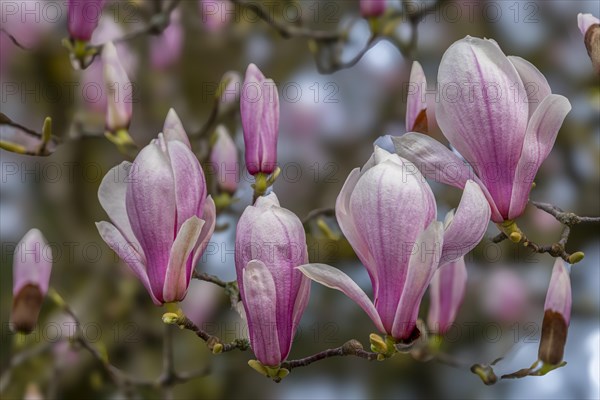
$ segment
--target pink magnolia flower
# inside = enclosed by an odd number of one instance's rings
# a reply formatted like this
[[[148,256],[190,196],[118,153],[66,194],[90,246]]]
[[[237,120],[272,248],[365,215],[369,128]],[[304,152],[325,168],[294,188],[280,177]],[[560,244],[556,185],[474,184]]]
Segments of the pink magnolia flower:
[[[164,132],[140,151],[133,163],[124,162],[110,170],[101,183],[98,195],[101,204],[113,223],[103,221],[96,224],[102,238],[129,266],[145,287],[156,305],[182,300],[185,296],[194,267],[205,249],[214,230],[216,213],[214,202],[207,192],[204,174],[198,160],[190,148],[178,118],[173,110],[166,121]]]
[[[362,16],[366,18],[373,17],[377,17],[381,15],[385,12],[386,4],[386,0],[360,0],[360,9]]]
[[[247,69],[240,102],[241,116],[244,137],[246,166],[249,173],[253,175],[258,173],[271,174],[276,169],[277,155],[277,144],[279,125],[279,98],[275,84],[272,79],[266,79],[256,65],[250,64]]]
[[[16,331],[27,333],[33,331],[37,322],[43,300],[47,293],[52,266],[52,253],[42,233],[37,229],[30,229],[17,245],[14,255],[13,264],[13,300],[11,316],[12,327]]]
[[[345,273],[333,267],[321,264],[312,264],[301,266],[301,271],[310,278],[324,285],[341,291],[361,306],[373,321],[380,332],[387,334],[398,340],[409,340],[414,334],[419,307],[424,293],[440,263],[456,262],[479,243],[489,223],[490,209],[482,191],[474,182],[468,180],[458,209],[448,215],[445,228],[436,219],[436,202],[429,186],[413,164],[376,146],[374,154],[362,169],[354,169],[347,179],[336,201],[336,216],[341,229],[367,270],[371,279],[374,296],[373,303],[367,296]]]
[[[459,309],[463,302],[467,283],[467,272],[464,257],[461,257],[455,261],[440,266],[434,275],[429,288],[431,301],[427,320],[429,329],[434,333],[443,335],[450,329],[456,318]]]
[[[103,47],[102,56],[105,88],[107,92],[107,100],[106,127],[109,132],[115,132],[122,129],[127,129],[131,121],[132,114],[133,94],[133,87],[121,62],[116,49],[112,42],[108,42]]]
[[[68,28],[70,36],[73,39],[87,42],[91,39],[93,31],[97,26],[101,16],[105,0],[68,0]]]
[[[216,129],[216,140],[213,146],[210,157],[211,162],[220,189],[231,194],[236,192],[239,181],[238,151],[237,147],[224,125],[219,125]]]
[[[534,177],[541,164],[551,151],[558,132],[565,117],[572,107],[565,97],[553,94],[544,76],[530,63],[522,58],[505,55],[495,41],[467,37],[453,44],[443,56],[438,73],[438,83],[440,90],[440,100],[436,106],[436,119],[442,131],[451,144],[470,165],[474,172],[455,154],[443,145],[428,136],[412,132],[398,138],[393,138],[398,154],[415,163],[428,178],[462,188],[470,177],[480,185],[490,204],[492,211],[492,220],[497,223],[516,218],[524,212]]]
[[[254,205],[246,208],[237,224],[235,261],[239,288],[248,324],[251,346],[257,358],[264,366],[275,367],[280,365],[288,356],[297,327],[308,302],[310,293],[310,281],[295,268],[308,262],[308,254],[304,229],[298,217],[290,211],[281,207],[276,194],[272,193],[264,197],[259,197]]]
[[[176,9],[171,13],[169,26],[163,31],[161,35],[150,37],[150,53],[151,65],[156,69],[163,70],[168,68],[177,63],[181,57],[184,43],[184,31],[181,22],[181,13],[179,9]]]
[[[600,20],[591,14],[584,14],[578,13],[578,26],[581,32],[584,36],[584,42],[589,56],[596,71],[600,74]]]
[[[559,364],[562,360],[570,321],[572,302],[571,283],[569,275],[570,271],[570,266],[566,265],[562,259],[557,258],[555,262],[544,306],[545,311],[542,328],[542,335],[538,355],[539,359],[548,364],[554,365]]]

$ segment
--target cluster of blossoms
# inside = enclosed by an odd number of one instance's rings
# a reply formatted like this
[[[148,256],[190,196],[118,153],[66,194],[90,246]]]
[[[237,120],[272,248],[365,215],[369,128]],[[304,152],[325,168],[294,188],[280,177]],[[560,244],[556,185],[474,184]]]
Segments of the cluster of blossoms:
[[[280,367],[289,355],[293,339],[309,300],[311,280],[344,293],[365,311],[379,333],[370,335],[371,349],[383,358],[393,356],[399,344],[411,343],[421,335],[417,321],[422,300],[428,288],[431,298],[427,322],[429,332],[444,336],[456,318],[466,290],[467,272],[464,256],[480,242],[491,220],[512,239],[519,242],[521,233],[513,221],[524,213],[535,174],[550,152],[563,121],[572,106],[565,97],[553,94],[543,74],[525,59],[505,55],[495,41],[468,37],[453,44],[444,54],[438,72],[438,85],[494,83],[502,95],[492,100],[482,91],[450,101],[443,98],[433,106],[423,99],[425,76],[419,63],[414,64],[410,80],[421,88],[407,98],[406,134],[392,138],[394,150],[377,146],[364,166],[351,171],[334,204],[338,225],[371,278],[372,300],[348,275],[333,266],[309,263],[305,232],[299,217],[281,205],[271,188],[277,177],[277,145],[279,130],[279,100],[275,84],[252,63],[247,68],[243,85],[255,87],[259,96],[239,99],[245,147],[245,166],[254,179],[255,200],[242,213],[236,228],[235,263],[243,316],[248,324],[251,346],[257,359],[250,366],[274,379],[288,373]],[[156,306],[184,300],[195,268],[214,231],[218,208],[209,194],[204,173],[177,113],[170,109],[161,133],[138,153],[133,162],[123,162],[105,175],[97,195],[111,222],[96,223],[101,237],[135,273]],[[38,230],[32,229],[21,241],[14,256],[14,297],[12,317],[13,328],[26,332],[33,330],[49,283],[52,260],[44,251],[46,241]],[[539,359],[552,366],[561,363],[571,313],[571,290],[568,265],[557,258],[548,289]],[[237,147],[225,127],[216,128],[210,159],[217,168],[219,190],[231,196],[237,191]],[[132,143],[128,131],[132,116],[131,102],[119,96],[107,96],[106,135],[121,147]],[[108,41],[102,51],[103,74],[107,87],[126,86],[130,81],[115,46]],[[463,196],[457,207],[438,222],[436,201],[426,177],[460,188]],[[69,28],[73,44],[89,41],[97,22],[83,23],[77,15],[81,2],[71,2]],[[384,2],[363,1],[360,8],[365,16],[372,17],[384,13]],[[428,127],[438,125],[454,151],[427,135]],[[579,23],[587,38],[598,23],[584,16]],[[525,90],[528,84],[536,85],[536,91]],[[453,175],[447,175],[447,166],[452,166]]]

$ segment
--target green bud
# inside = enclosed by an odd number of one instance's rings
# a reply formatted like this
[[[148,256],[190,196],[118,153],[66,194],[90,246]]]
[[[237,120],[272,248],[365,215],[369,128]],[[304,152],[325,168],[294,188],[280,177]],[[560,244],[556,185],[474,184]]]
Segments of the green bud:
[[[262,375],[266,377],[269,377],[267,370],[264,365],[257,360],[249,360],[248,363],[249,366]]]
[[[371,346],[371,350],[374,352],[382,354],[386,354],[388,351],[388,347],[385,340],[380,336],[374,333],[373,333],[369,335],[369,338]]]
[[[169,325],[173,325],[177,324],[179,320],[179,316],[176,313],[172,312],[168,312],[163,314],[162,319],[164,323]]]
[[[585,256],[585,255],[583,252],[579,251],[575,253],[574,253],[569,256],[568,262],[571,264],[575,264],[583,260]]]
[[[223,349],[223,345],[221,343],[217,343],[213,346],[212,351],[213,354],[218,354],[222,353]]]

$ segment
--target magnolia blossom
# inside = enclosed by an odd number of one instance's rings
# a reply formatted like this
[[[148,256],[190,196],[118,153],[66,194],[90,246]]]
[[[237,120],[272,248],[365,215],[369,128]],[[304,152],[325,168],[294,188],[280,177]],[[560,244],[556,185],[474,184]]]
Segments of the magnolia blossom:
[[[103,221],[96,224],[102,238],[129,266],[145,287],[156,305],[182,300],[185,296],[194,267],[205,249],[214,230],[216,213],[214,202],[207,192],[204,174],[198,160],[191,150],[187,137],[175,112],[171,110],[165,123],[164,132],[140,151],[133,163],[124,162],[110,170],[101,183],[98,195],[101,204],[113,223]]]
[[[600,20],[591,14],[584,14],[578,13],[578,26],[584,38],[585,45],[589,56],[596,71],[600,74]]]
[[[250,64],[247,69],[240,102],[241,116],[244,137],[246,166],[249,173],[253,175],[258,173],[271,174],[276,169],[277,155],[277,144],[279,125],[279,98],[275,84],[272,79],[266,79],[256,65]]]
[[[16,246],[13,261],[13,300],[11,316],[12,328],[16,331],[28,333],[35,328],[43,300],[48,290],[49,282],[52,266],[52,253],[42,233],[37,229],[30,229]]]
[[[220,115],[225,115],[239,105],[240,98],[240,94],[242,87],[242,79],[240,74],[236,71],[227,71],[222,77],[218,87],[218,91],[217,93],[219,102],[218,105],[218,110]]]
[[[437,334],[443,335],[450,329],[456,318],[459,309],[463,301],[466,289],[467,281],[467,272],[464,257],[461,257],[455,261],[440,266],[434,275],[429,288],[431,301],[427,320],[428,326],[431,331]]]
[[[113,133],[119,130],[126,130],[129,126],[132,117],[133,87],[121,62],[116,49],[112,42],[109,42],[104,45],[102,53],[103,69],[105,85],[107,92],[107,101],[106,126],[108,131]]]
[[[373,17],[377,17],[381,15],[385,12],[386,4],[386,0],[360,0],[360,9],[362,16],[366,18]]]
[[[506,57],[495,41],[467,37],[453,44],[444,54],[438,71],[438,84],[440,88],[440,100],[436,106],[436,119],[442,131],[451,144],[470,165],[473,171],[454,153],[440,143],[425,135],[412,132],[393,140],[399,155],[415,163],[428,178],[462,188],[470,177],[480,185],[491,206],[493,221],[498,223],[516,218],[524,212],[534,177],[541,164],[551,151],[558,132],[565,117],[572,107],[565,97],[553,94],[545,78],[538,69],[524,59],[512,56]]]
[[[239,181],[239,175],[238,152],[237,147],[224,125],[220,125],[215,129],[216,140],[213,146],[210,157],[211,162],[220,189],[231,194],[236,191]]]
[[[554,265],[550,282],[548,289],[544,308],[545,312],[542,327],[542,336],[540,342],[538,355],[539,359],[548,364],[554,365],[559,364],[562,360],[570,321],[572,302],[571,283],[569,275],[570,271],[570,266],[565,264],[562,259],[557,258]]]
[[[367,270],[371,279],[374,296],[373,303],[367,296],[346,274],[335,268],[321,264],[311,264],[299,267],[303,273],[312,279],[324,285],[341,291],[361,306],[372,320],[379,331],[399,340],[409,340],[414,334],[419,307],[426,289],[440,264],[456,262],[479,243],[489,223],[490,209],[482,191],[474,182],[468,180],[458,209],[447,216],[445,227],[436,220],[436,203],[430,187],[413,164],[376,146],[373,156],[363,168],[353,170],[347,179],[336,201],[336,216],[341,229]]]
[[[280,206],[277,196],[273,193],[263,197],[259,197],[254,205],[246,208],[237,224],[235,260],[238,284],[248,324],[251,346],[257,358],[264,366],[278,367],[288,356],[297,327],[308,302],[310,291],[310,281],[295,268],[308,262],[308,255],[304,228],[298,217],[290,211]]]
[[[100,19],[105,0],[68,0],[68,28],[70,36],[73,39],[87,42],[91,39],[93,31],[97,26]]]
[[[181,20],[181,13],[179,9],[175,9],[170,16],[170,22],[166,29],[159,35],[150,37],[150,57],[152,66],[157,69],[166,69],[178,62],[182,55],[184,40],[184,32]]]

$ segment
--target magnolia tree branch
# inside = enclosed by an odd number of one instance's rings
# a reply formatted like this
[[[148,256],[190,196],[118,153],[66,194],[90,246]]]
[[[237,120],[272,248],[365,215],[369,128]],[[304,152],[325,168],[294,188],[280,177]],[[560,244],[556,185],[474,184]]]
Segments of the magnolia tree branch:
[[[163,316],[163,321],[165,324],[176,325],[183,329],[189,330],[193,332],[201,339],[206,342],[208,348],[214,354],[236,350],[245,351],[249,349],[250,345],[248,339],[235,339],[229,343],[223,343],[219,337],[210,334],[201,328],[197,326],[188,318],[180,313],[165,313]]]
[[[192,278],[205,281],[210,282],[224,289],[225,293],[229,297],[232,308],[235,308],[238,303],[241,299],[238,286],[236,281],[226,282],[217,277],[217,276],[202,272],[197,272],[195,269],[192,274]]]
[[[348,341],[341,346],[331,349],[327,349],[313,355],[301,359],[293,360],[289,360],[282,363],[281,367],[290,370],[301,367],[307,366],[315,362],[328,358],[342,356],[354,356],[372,361],[377,360],[378,354],[373,352],[365,351],[362,345],[359,341],[353,339]]]
[[[571,232],[571,228],[582,223],[600,223],[600,217],[592,217],[580,216],[571,212],[566,212],[560,208],[552,204],[533,201],[529,202],[539,209],[553,216],[559,222],[563,225],[563,229],[557,242],[547,245],[542,245],[530,240],[524,234],[517,243],[521,243],[526,247],[537,253],[541,254],[546,253],[554,257],[559,257],[569,263],[573,264],[582,260],[584,256],[583,252],[567,253],[566,246]],[[508,237],[503,231],[492,239],[492,243],[499,243],[508,238]]]

